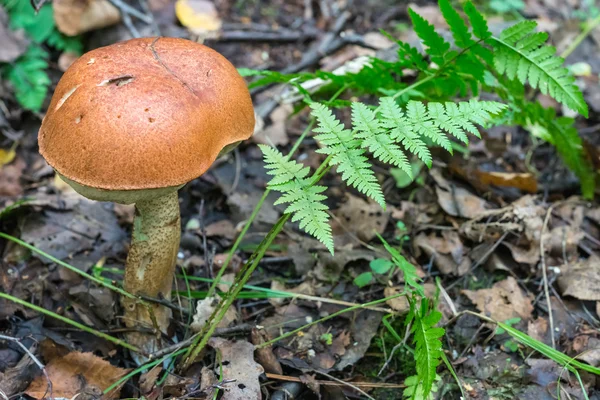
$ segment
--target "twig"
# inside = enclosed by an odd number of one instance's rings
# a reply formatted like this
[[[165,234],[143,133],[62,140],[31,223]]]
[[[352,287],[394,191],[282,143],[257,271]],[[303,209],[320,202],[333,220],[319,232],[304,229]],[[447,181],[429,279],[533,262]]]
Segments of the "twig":
[[[30,358],[40,369],[44,375],[47,381],[47,387],[46,391],[42,397],[44,399],[49,391],[50,398],[53,398],[53,390],[52,383],[45,367],[26,346],[21,343],[20,339],[8,336],[2,335],[0,333],[0,340],[9,341],[17,344]],[[5,399],[7,395],[0,391]]]
[[[221,42],[272,42],[276,43],[297,42],[301,42],[314,39],[321,33],[315,29],[305,29],[300,31],[283,30],[265,31],[252,31],[240,30],[224,31],[216,38]]]
[[[554,325],[553,320],[552,307],[549,292],[549,287],[547,273],[547,268],[545,260],[544,239],[544,233],[546,230],[553,207],[554,206],[550,206],[547,211],[540,234],[540,254],[542,270],[543,278],[544,294],[546,298],[548,310],[548,315],[551,337],[552,348],[556,348],[554,332]]]
[[[344,381],[320,370],[314,369],[313,371],[341,384],[347,386],[356,391],[360,393],[366,397],[371,400],[377,400],[371,396],[357,386],[349,382]]]
[[[38,13],[42,7],[48,0],[40,0],[38,1],[34,0],[30,0],[31,5],[34,9],[36,13]]]
[[[130,16],[134,16],[135,18],[139,19],[147,24],[152,24],[152,19],[150,16],[143,13],[126,3],[121,0],[107,0],[112,4],[121,11],[122,15],[126,14]]]
[[[153,303],[161,305],[171,309],[171,310],[179,312],[181,315],[186,316],[190,315],[190,311],[173,303],[173,302],[165,298],[156,298],[144,295],[141,295],[142,300]]]
[[[139,11],[133,7],[126,3],[121,0],[107,0],[119,10],[123,20],[124,24],[134,38],[140,38],[141,34],[135,26],[131,17],[134,17],[154,27],[155,23],[151,15],[147,15]]]
[[[399,384],[384,383],[370,382],[352,382],[354,386],[358,387],[369,388],[379,388],[398,389],[405,388],[407,385]],[[290,382],[302,382],[301,378],[271,373],[265,373],[266,377],[270,379],[285,381]],[[339,384],[335,382],[320,380],[315,381],[320,385],[327,386],[338,386]]]

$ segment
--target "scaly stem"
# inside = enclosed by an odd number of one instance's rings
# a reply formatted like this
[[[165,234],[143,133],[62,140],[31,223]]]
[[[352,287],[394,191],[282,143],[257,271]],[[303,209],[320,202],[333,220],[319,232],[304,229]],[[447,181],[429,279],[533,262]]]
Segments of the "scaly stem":
[[[125,268],[124,287],[127,292],[140,296],[169,299],[171,295],[172,284],[180,241],[180,221],[179,206],[177,190],[166,195],[150,200],[139,201],[136,205],[136,211],[131,245]],[[130,329],[142,326],[157,328],[156,339],[150,335],[138,332],[128,333],[127,338],[128,342],[142,349],[147,353],[151,353],[157,350],[161,334],[167,331],[171,315],[171,310],[159,304],[145,305],[129,298],[123,298],[122,302],[125,310],[125,323]]]

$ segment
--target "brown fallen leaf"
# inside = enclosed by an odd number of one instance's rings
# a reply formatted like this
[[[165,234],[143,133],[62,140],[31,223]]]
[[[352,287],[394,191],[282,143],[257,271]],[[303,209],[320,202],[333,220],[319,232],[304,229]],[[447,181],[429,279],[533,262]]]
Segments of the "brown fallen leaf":
[[[483,314],[501,322],[514,318],[520,318],[527,321],[531,316],[533,309],[531,298],[521,290],[516,280],[512,276],[508,278],[495,284],[491,288],[474,291],[468,290],[462,291],[476,306]]]
[[[17,158],[16,160],[9,164],[0,167],[0,196],[14,197],[19,195],[24,191],[20,183],[20,179],[26,166],[24,161],[20,158]]]
[[[334,236],[344,236],[349,232],[354,235],[359,239],[367,242],[373,239],[377,233],[382,234],[386,227],[390,217],[390,212],[382,209],[380,205],[374,202],[368,202],[359,197],[347,193],[348,200],[338,209],[334,213],[338,220],[332,222],[332,227]],[[352,242],[349,238],[345,243]],[[336,239],[336,245],[338,245],[338,239]]]
[[[471,259],[467,256],[468,250],[463,245],[459,235],[456,231],[442,231],[442,238],[439,237],[434,234],[428,235],[424,233],[419,234],[413,242],[413,246],[417,249],[423,251],[429,258],[433,258],[433,262],[443,275],[451,274],[461,276],[468,272],[472,263]]]
[[[109,362],[98,357],[92,353],[71,352],[64,356],[50,360],[45,367],[52,384],[54,398],[71,398],[84,391],[89,392],[97,390],[101,392],[125,375],[129,370],[124,369],[113,366]],[[25,393],[36,399],[41,399],[46,395],[47,383],[45,376],[41,374],[31,383]],[[121,387],[118,387],[102,397],[105,399],[118,399]]]
[[[262,399],[259,376],[264,373],[263,367],[254,361],[254,345],[245,341],[231,341],[221,338],[214,337],[209,340],[209,345],[219,351],[221,356],[221,365],[216,366],[217,371],[222,371],[220,379],[224,381],[231,380],[235,381],[226,385],[227,389],[223,393],[222,400],[239,400]]]
[[[479,169],[479,164],[474,163],[466,166],[461,165],[457,162],[453,162],[450,166],[451,171],[465,179],[480,191],[485,191],[489,190],[489,186],[508,187],[516,188],[528,193],[537,193],[538,186],[536,177],[530,173],[526,173],[487,171]]]
[[[272,346],[268,346],[266,347],[258,348],[255,352],[257,361],[263,368],[266,372],[271,373],[282,374],[283,372],[281,365],[277,359],[273,352]],[[260,330],[254,327],[251,332],[251,338],[252,344],[256,346],[266,342],[270,339],[268,335],[264,330]]]
[[[578,359],[596,367],[600,365],[600,339],[591,336],[585,335],[581,335],[574,338],[572,345],[573,352],[578,355]]]
[[[447,214],[454,216],[465,218],[475,218],[488,211],[488,203],[484,200],[465,189],[450,182],[443,177],[440,169],[432,169],[430,174],[436,182],[436,192],[438,199],[438,203]]]
[[[54,18],[59,31],[67,35],[72,36],[115,24],[119,22],[121,18],[119,10],[107,0],[53,0],[53,6]]]
[[[580,300],[587,300],[600,301],[600,258],[593,255],[582,261],[567,264],[563,272],[558,278],[558,283],[563,295],[575,297]]]

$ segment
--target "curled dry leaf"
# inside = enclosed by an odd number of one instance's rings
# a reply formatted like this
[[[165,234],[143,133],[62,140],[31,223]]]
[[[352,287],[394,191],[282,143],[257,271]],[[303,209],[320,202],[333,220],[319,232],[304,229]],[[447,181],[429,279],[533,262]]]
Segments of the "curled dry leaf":
[[[254,345],[245,341],[231,341],[221,338],[210,338],[209,345],[220,352],[221,360],[221,366],[217,365],[215,369],[219,374],[222,367],[221,381],[233,380],[233,382],[226,385],[227,389],[223,392],[222,400],[237,400],[262,399],[260,387],[259,376],[264,372],[263,367],[254,361]]]
[[[471,193],[467,190],[461,187],[457,186],[445,179],[439,169],[433,169],[430,174],[436,182],[436,192],[439,204],[446,213],[452,216],[467,218],[475,218],[488,211],[488,205],[486,201]]]
[[[266,372],[270,373],[281,374],[283,373],[281,365],[277,359],[273,352],[272,346],[268,346],[266,347],[258,348],[255,352],[257,361],[259,362]],[[256,346],[266,342],[270,339],[268,335],[264,330],[260,330],[254,327],[251,332],[251,338],[252,344]]]
[[[591,255],[588,259],[574,263],[568,263],[562,273],[558,278],[558,283],[563,295],[575,297],[580,300],[587,300],[600,301],[600,258]]]
[[[521,290],[517,282],[512,276],[508,278],[495,284],[491,288],[474,291],[468,290],[462,291],[476,306],[483,314],[501,322],[514,318],[520,318],[527,321],[531,316],[533,309],[531,298]]]
[[[58,30],[66,35],[73,36],[90,31],[115,24],[119,22],[121,17],[118,9],[107,0],[54,0],[53,5],[54,17]]]
[[[52,384],[54,398],[65,398],[70,399],[82,392],[91,393],[100,393],[126,374],[128,370],[116,367],[92,353],[70,352],[64,356],[55,358],[49,361],[45,367]],[[45,376],[40,374],[30,385],[25,393],[36,399],[41,399],[46,395],[47,383]],[[106,399],[114,399],[119,398],[120,386],[102,397]]]
[[[428,257],[433,259],[433,262],[443,275],[451,274],[461,276],[468,272],[472,263],[470,258],[466,255],[469,249],[464,247],[457,231],[442,231],[442,237],[437,237],[435,234],[429,235],[422,233],[417,236],[413,243],[414,247],[423,251]]]

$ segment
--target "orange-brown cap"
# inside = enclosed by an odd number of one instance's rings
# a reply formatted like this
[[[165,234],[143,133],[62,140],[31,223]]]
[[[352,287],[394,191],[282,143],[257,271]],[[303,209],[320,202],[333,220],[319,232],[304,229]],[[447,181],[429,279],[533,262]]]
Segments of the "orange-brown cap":
[[[104,190],[129,190],[148,189],[182,185],[203,174],[226,146],[248,138],[252,135],[255,121],[252,103],[246,84],[233,65],[217,52],[205,46],[184,39],[162,38],[134,39],[94,50],[83,55],[67,70],[59,82],[39,132],[40,153],[55,170],[63,176],[81,185]]]

